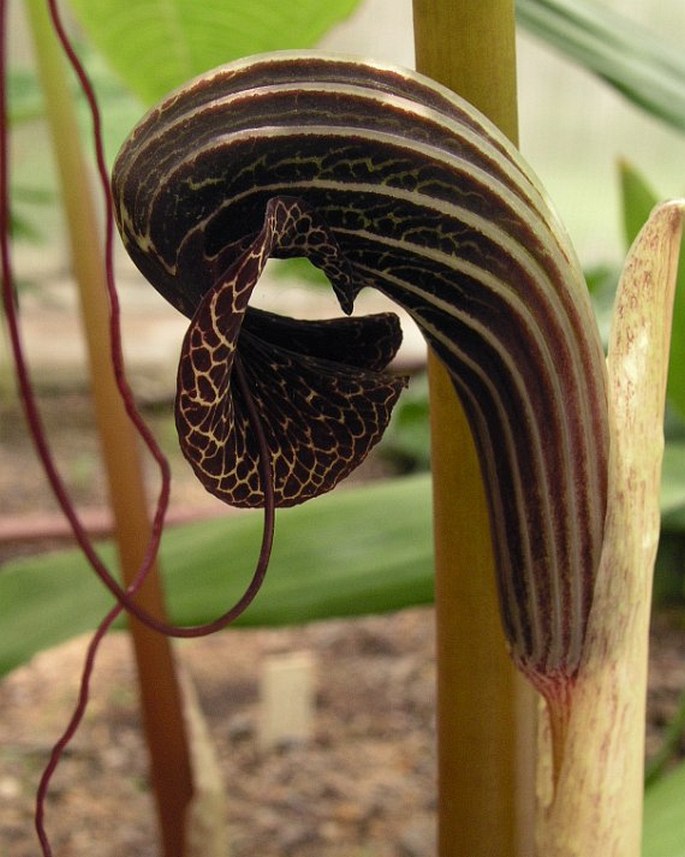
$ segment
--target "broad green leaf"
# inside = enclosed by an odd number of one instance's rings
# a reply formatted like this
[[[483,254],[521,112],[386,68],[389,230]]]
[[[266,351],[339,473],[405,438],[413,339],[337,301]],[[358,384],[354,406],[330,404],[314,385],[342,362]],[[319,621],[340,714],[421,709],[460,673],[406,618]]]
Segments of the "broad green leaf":
[[[655,35],[606,5],[592,0],[516,0],[517,20],[532,33],[544,40],[606,81],[637,105],[679,129],[685,130],[685,54],[681,44],[671,43]]]
[[[685,764],[681,764],[676,770],[661,779],[646,791],[644,804],[643,857],[685,857],[685,824],[683,820],[683,809],[685,805]]]
[[[685,255],[681,253],[673,311],[672,333],[668,380],[668,399],[681,416],[685,417]],[[620,169],[620,175],[623,204],[625,236],[627,244],[631,244],[643,224],[658,201],[658,197],[645,180],[630,164],[622,163]]]
[[[278,0],[160,0],[135,0],[129,3],[118,0],[71,0],[71,7],[91,40],[129,87],[147,103],[151,103],[186,80],[211,68],[245,55],[281,49],[292,49],[313,46],[329,28],[349,15],[360,0],[299,0],[289,3]]]
[[[278,514],[274,551],[266,580],[259,596],[237,623],[245,626],[276,626],[327,618],[378,613],[433,601],[430,479],[426,474],[357,488],[346,488]],[[113,601],[77,550],[14,561],[0,568],[0,674],[29,659],[34,653],[94,628]],[[167,529],[160,553],[173,621],[183,624],[207,622],[235,602],[245,585],[257,555],[261,533],[261,515],[249,513]],[[111,543],[102,546],[102,554],[111,565],[115,553]]]

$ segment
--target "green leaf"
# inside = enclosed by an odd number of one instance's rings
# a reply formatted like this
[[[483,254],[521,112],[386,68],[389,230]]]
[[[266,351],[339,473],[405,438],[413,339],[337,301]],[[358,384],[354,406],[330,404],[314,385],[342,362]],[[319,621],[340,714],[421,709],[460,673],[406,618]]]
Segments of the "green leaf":
[[[9,69],[8,78],[9,119],[11,126],[41,118],[43,114],[42,101],[39,86],[34,72],[23,68]]]
[[[655,570],[653,597],[655,605],[681,603],[684,595],[683,562],[685,555],[685,443],[681,440],[667,443],[664,452],[661,486],[661,532]]]
[[[48,189],[28,187],[20,185],[12,187],[12,201],[14,206],[11,215],[10,225],[12,237],[17,240],[22,240],[33,243],[40,243],[45,237],[42,227],[42,207],[54,203],[54,194]],[[26,206],[28,213],[24,214],[17,210],[22,205]]]
[[[665,444],[661,489],[661,503],[662,525],[669,530],[681,529],[685,530],[685,442],[674,442]]]
[[[680,44],[670,43],[639,26],[624,15],[592,0],[517,0],[517,20],[531,32],[544,40],[606,81],[634,103],[679,129],[685,130],[685,53]]]
[[[685,415],[685,253],[681,253],[673,311],[672,335],[669,366],[667,396],[669,401],[683,418]],[[658,201],[658,196],[636,169],[624,161],[620,166],[620,178],[623,203],[623,218],[627,245],[632,242]]]
[[[428,379],[426,373],[413,377],[409,389],[404,392],[394,410],[388,427],[380,443],[379,450],[383,456],[398,463],[405,473],[418,469],[427,470],[430,465],[430,439]]]
[[[584,270],[584,274],[590,295],[596,320],[599,328],[601,340],[606,351],[612,318],[613,310],[620,273],[620,268],[609,265],[599,265]]]
[[[28,219],[18,214],[13,213],[10,220],[10,233],[14,240],[23,240],[28,242],[37,243],[41,240],[41,234]]]
[[[152,103],[181,83],[211,68],[245,55],[281,49],[312,47],[331,26],[347,17],[358,4],[359,0],[299,0],[293,3],[271,0],[147,0],[124,2],[120,0],[72,0],[71,6],[87,34],[127,85],[147,103]]]
[[[279,513],[272,560],[262,592],[236,624],[244,626],[276,626],[330,618],[384,612],[433,601],[433,562],[430,475],[422,474],[338,491]],[[112,601],[77,549],[11,561],[0,568],[0,675],[29,659],[34,653],[94,628]],[[160,554],[173,620],[183,624],[207,622],[236,600],[251,573],[251,558],[256,557],[261,533],[261,515],[252,512],[167,529]],[[664,510],[675,514],[685,499],[685,443],[678,450],[667,447],[662,500]],[[113,545],[104,543],[100,553],[112,568],[115,555]]]
[[[649,215],[651,211],[658,202],[658,196],[642,175],[628,161],[620,161],[619,169],[623,214],[623,227],[625,240],[627,247],[632,244]]]
[[[321,269],[317,268],[305,257],[295,257],[284,259],[269,259],[267,264],[270,276],[274,279],[296,281],[301,285],[330,289],[330,282]]]
[[[362,615],[393,610],[433,601],[431,495],[429,476],[423,475],[341,490],[278,514],[274,551],[265,583],[257,598],[236,624],[247,626],[275,626],[335,617]],[[77,549],[10,562],[0,569],[0,675],[30,658],[36,652],[94,628],[113,601]],[[180,624],[202,623],[214,618],[236,601],[246,584],[258,552],[261,533],[261,514],[250,512],[170,529],[165,533],[160,556],[173,619]],[[113,546],[103,545],[102,554],[111,567],[114,560]]]
[[[645,769],[645,785],[647,789],[652,788],[663,776],[666,768],[677,755],[681,740],[685,734],[685,689],[680,694],[676,712],[667,723],[661,739],[661,745],[655,754],[649,759]]]
[[[685,764],[682,764],[674,771],[661,779],[646,791],[644,807],[643,848],[642,853],[643,857],[685,857],[685,825],[683,821],[683,808],[685,804]]]

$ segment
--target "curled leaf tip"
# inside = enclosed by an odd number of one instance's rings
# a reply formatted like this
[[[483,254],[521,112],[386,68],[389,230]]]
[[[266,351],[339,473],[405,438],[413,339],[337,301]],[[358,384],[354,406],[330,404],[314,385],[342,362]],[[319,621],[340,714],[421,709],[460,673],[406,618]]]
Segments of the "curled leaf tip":
[[[450,373],[477,442],[488,495],[503,621],[514,659],[531,675],[572,675],[578,663],[602,539],[606,506],[608,437],[605,363],[585,284],[571,248],[534,176],[514,148],[477,110],[442,87],[415,72],[352,59],[297,52],[253,57],[209,72],[173,93],[145,117],[125,144],[114,167],[113,188],[119,228],[129,253],[150,283],[191,320],[179,367],[177,419],[182,448],[206,486],[232,503],[259,505],[258,463],[243,405],[231,382],[231,366],[238,352],[268,434],[278,503],[294,503],[327,490],[355,466],[381,434],[404,382],[382,372],[396,351],[400,333],[392,316],[304,323],[275,317],[247,306],[268,256],[307,256],[327,274],[345,313],[363,287],[377,288],[411,315]]]

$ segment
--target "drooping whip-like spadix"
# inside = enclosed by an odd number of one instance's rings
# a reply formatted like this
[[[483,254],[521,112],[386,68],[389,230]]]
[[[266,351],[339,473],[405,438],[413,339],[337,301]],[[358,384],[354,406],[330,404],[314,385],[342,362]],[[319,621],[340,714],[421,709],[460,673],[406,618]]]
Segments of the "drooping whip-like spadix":
[[[269,442],[276,503],[288,506],[325,492],[356,467],[380,437],[406,380],[384,373],[399,346],[400,332],[393,314],[312,322],[281,318],[247,305],[268,257],[306,256],[326,273],[346,314],[362,287],[377,288],[407,310],[450,372],[477,441],[489,501],[504,625],[515,658],[532,677],[572,676],[578,663],[602,541],[607,491],[608,432],[604,360],[584,281],[567,238],[531,171],[503,135],[471,106],[442,87],[410,71],[339,57],[305,53],[281,53],[250,58],[209,72],[170,95],[141,121],[119,153],[112,178],[116,215],[125,246],[143,275],[191,321],[182,351],[178,377],[177,422],[182,450],[209,491],[233,504],[258,507],[263,501],[258,451],[241,393],[230,381],[238,354]]]

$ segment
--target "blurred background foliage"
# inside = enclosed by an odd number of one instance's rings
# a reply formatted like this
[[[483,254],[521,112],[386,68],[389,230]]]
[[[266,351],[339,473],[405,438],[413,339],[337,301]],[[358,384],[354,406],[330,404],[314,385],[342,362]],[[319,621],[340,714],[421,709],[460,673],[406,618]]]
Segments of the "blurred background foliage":
[[[351,488],[280,514],[273,563],[263,593],[241,622],[270,625],[396,609],[432,600],[432,558],[430,512],[428,401],[426,377],[418,373],[397,408],[380,450],[395,474],[391,482]],[[111,159],[142,111],[170,89],[206,69],[241,56],[269,50],[312,46],[363,3],[353,0],[300,0],[296,5],[264,0],[208,0],[200,5],[194,0],[69,0],[77,48],[91,74],[103,111],[107,156]],[[685,21],[671,43],[603,3],[587,0],[517,0],[519,26],[606,83],[639,109],[677,133],[685,132]],[[39,650],[94,626],[107,605],[107,597],[76,553],[9,561],[0,572],[0,671],[7,671]],[[243,584],[233,571],[258,542],[260,521],[243,516],[175,528],[166,534],[162,550],[175,622],[204,622],[215,616],[217,603],[228,604]],[[681,263],[669,377],[662,511],[662,538],[656,570],[655,599],[656,606],[685,604],[685,266]],[[47,242],[55,195],[48,171],[31,176],[19,169],[12,187],[12,228],[18,241]],[[638,166],[624,160],[604,182],[618,187],[625,251],[660,195]],[[41,95],[29,62],[16,62],[9,72],[11,129],[32,128],[42,115]],[[585,275],[605,341],[621,260],[609,251],[604,258],[588,259]],[[665,824],[654,821],[675,798],[685,796],[685,778],[681,770],[673,784],[659,786],[667,796],[660,804],[657,789],[648,801],[645,854],[655,857],[685,853],[685,830],[676,844],[659,838]],[[326,282],[308,265],[294,260],[275,276],[295,277],[317,289]],[[669,195],[685,194],[685,178]],[[571,115],[563,119],[568,124],[588,119]],[[89,133],[87,112],[83,109],[84,136]]]

